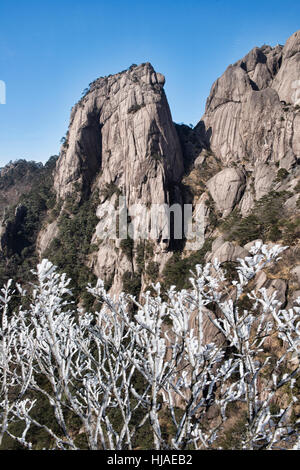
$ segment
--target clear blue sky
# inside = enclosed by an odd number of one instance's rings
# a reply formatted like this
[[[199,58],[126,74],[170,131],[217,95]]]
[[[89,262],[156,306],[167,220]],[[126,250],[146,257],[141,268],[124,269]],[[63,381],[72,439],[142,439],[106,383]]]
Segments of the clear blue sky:
[[[210,88],[215,79],[222,74],[226,67],[243,56],[256,45],[284,43],[288,37],[300,27],[300,2],[296,0],[213,0],[207,1],[195,0],[8,0],[0,0],[0,80],[5,81],[7,88],[7,103],[0,106],[0,166],[18,158],[46,161],[49,156],[59,152],[59,141],[66,131],[71,107],[80,97],[83,90],[95,78],[124,70],[132,64],[150,61],[157,70],[166,76],[166,91],[174,121],[195,124],[200,120]]]

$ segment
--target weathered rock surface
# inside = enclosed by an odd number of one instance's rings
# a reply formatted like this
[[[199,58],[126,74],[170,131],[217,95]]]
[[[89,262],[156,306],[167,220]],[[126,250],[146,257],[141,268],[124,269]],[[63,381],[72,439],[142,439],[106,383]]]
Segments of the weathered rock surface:
[[[255,167],[254,174],[254,184],[256,199],[258,200],[269,192],[272,186],[272,184],[276,177],[277,171],[276,166],[271,164],[258,163]]]
[[[246,179],[244,174],[241,170],[233,168],[227,168],[222,171],[218,173],[207,182],[207,187],[212,197],[215,202],[218,211],[222,212],[224,217],[228,215],[240,200],[245,189]]]
[[[300,30],[289,38],[284,47],[279,45],[273,48],[269,46],[256,47],[242,59],[230,66],[225,72],[213,85],[206,104],[205,114],[194,130],[194,134],[199,134],[210,149],[222,162],[223,166],[238,165],[238,169],[243,168],[248,172],[246,189],[239,206],[243,215],[247,214],[253,206],[254,202],[270,191],[280,167],[292,172],[300,158],[300,45]],[[215,200],[221,201],[226,199],[226,186],[222,185],[218,191],[214,187]]]
[[[36,247],[38,254],[40,255],[49,247],[52,240],[58,236],[59,231],[58,227],[57,220],[54,220],[54,221],[46,225],[39,233],[37,238]]]
[[[282,100],[295,106],[300,104],[299,70],[300,68],[300,31],[298,31],[288,39],[282,51],[282,63],[280,68],[273,81],[272,86],[277,92],[281,100]]]
[[[287,42],[285,47],[277,46],[273,48],[266,46],[255,48],[246,56],[235,64],[228,67],[224,74],[214,84],[207,102],[205,114],[203,120],[206,130],[210,129],[210,146],[226,165],[231,161],[252,163],[258,162],[263,163],[270,160],[275,162],[281,160],[291,147],[294,151],[294,156],[298,155],[298,141],[296,133],[298,129],[298,113],[294,108],[297,103],[297,80],[299,80],[300,64],[299,53],[300,33],[296,32]]]
[[[238,258],[244,258],[249,255],[249,253],[246,249],[239,246],[231,242],[227,241],[220,246],[218,246],[214,251],[214,246],[212,253],[207,257],[207,261],[213,261],[214,259],[218,259],[218,261],[222,263],[230,261],[237,261]]]
[[[291,274],[296,278],[299,284],[300,287],[300,265],[298,265],[296,266],[291,270]]]
[[[84,195],[99,189],[100,195],[98,213],[99,223],[93,238],[93,243],[99,243],[99,248],[90,261],[96,275],[102,278],[114,278],[112,291],[119,292],[121,287],[121,278],[125,271],[134,269],[134,260],[129,263],[119,246],[121,241],[101,243],[105,235],[104,228],[115,223],[114,216],[117,205],[117,196],[121,195],[125,197],[127,206],[131,208],[138,203],[150,209],[151,204],[170,204],[174,198],[180,200],[180,195],[175,186],[180,182],[183,171],[183,161],[181,148],[163,88],[165,81],[164,76],[155,72],[151,64],[146,63],[115,75],[99,79],[92,83],[88,92],[72,110],[69,130],[58,161],[54,181],[54,185],[58,198],[64,199],[77,188]],[[159,261],[163,264],[163,254],[168,245],[163,238],[163,230],[168,221],[163,214],[158,221],[158,229],[154,240],[161,248],[158,253]],[[150,210],[146,211],[143,218],[132,217],[131,221],[136,231],[151,230]]]
[[[66,141],[63,146],[57,166],[54,185],[58,195],[62,197],[73,190],[75,181],[82,186],[89,186],[98,174],[97,186],[101,188],[106,183],[115,183],[123,192],[129,200],[146,199],[152,202],[165,202],[167,198],[164,183],[168,181],[179,182],[182,175],[183,165],[180,144],[173,123],[163,87],[165,80],[162,74],[156,73],[150,63],[134,67],[122,73],[99,79],[92,83],[88,92],[74,107],[71,114],[70,125]]]

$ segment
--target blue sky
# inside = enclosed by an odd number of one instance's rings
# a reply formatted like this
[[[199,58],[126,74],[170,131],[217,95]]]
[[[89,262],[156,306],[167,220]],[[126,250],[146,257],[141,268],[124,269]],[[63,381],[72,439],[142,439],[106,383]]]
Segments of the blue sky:
[[[132,64],[150,61],[155,69],[166,76],[165,88],[174,121],[196,124],[201,118],[210,88],[215,79],[222,74],[226,67],[243,56],[256,45],[284,43],[288,37],[300,27],[300,1],[288,0],[243,0],[159,0],[105,0],[0,0],[0,79],[7,83],[6,105],[0,104],[0,166],[20,157],[45,162],[48,157],[59,152],[60,140],[67,130],[70,110],[88,84],[96,78],[126,69]]]

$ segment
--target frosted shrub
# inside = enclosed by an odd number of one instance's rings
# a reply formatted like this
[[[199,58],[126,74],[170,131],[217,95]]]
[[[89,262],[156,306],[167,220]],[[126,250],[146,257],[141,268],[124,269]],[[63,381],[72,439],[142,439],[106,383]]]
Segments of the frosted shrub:
[[[144,445],[139,441],[143,428],[152,436],[147,446],[158,449],[204,449],[221,448],[232,405],[244,415],[244,432],[240,435],[239,447],[245,449],[298,448],[296,410],[299,389],[300,307],[296,305],[288,310],[280,309],[276,294],[269,296],[264,288],[247,294],[252,303],[251,311],[241,308],[239,301],[250,281],[267,263],[275,262],[285,247],[256,244],[252,250],[252,255],[240,261],[237,268],[238,280],[228,284],[225,273],[216,259],[213,264],[197,267],[190,280],[192,288],[177,292],[174,286],[162,297],[160,283],[154,285],[154,295],[147,291],[140,300],[122,293],[117,300],[107,293],[101,280],[86,289],[95,297],[95,312],[85,312],[71,302],[70,280],[45,259],[38,265],[36,275],[37,281],[30,295],[17,284],[14,290],[11,280],[1,290],[0,371],[0,441],[7,435],[26,448],[32,448],[32,428],[40,428],[49,435],[52,449],[133,449]],[[30,307],[10,312],[10,305],[16,289],[26,299],[30,298]],[[50,424],[38,412],[39,402],[42,398],[53,415]],[[270,354],[265,346],[270,339],[281,343],[280,357]],[[205,325],[210,321],[218,334],[209,344],[205,340]],[[135,314],[131,314],[132,302],[135,306]]]

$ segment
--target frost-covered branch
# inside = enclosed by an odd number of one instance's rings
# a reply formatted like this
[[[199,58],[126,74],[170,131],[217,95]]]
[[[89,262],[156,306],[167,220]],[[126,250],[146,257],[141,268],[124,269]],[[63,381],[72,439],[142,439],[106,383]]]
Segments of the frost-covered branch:
[[[281,309],[275,293],[269,297],[265,288],[247,294],[252,304],[251,309],[243,309],[239,301],[250,281],[267,263],[276,262],[284,247],[255,244],[251,256],[239,261],[237,269],[238,279],[229,284],[219,262],[196,267],[195,273],[191,275],[191,289],[178,291],[173,286],[163,297],[159,283],[154,286],[154,295],[147,291],[140,300],[122,293],[118,299],[111,298],[100,279],[95,287],[87,286],[100,307],[95,312],[84,312],[71,302],[70,280],[45,259],[38,265],[29,307],[11,312],[10,305],[14,292],[11,281],[2,289],[0,299],[1,316],[0,361],[1,386],[0,405],[0,442],[6,434],[27,449],[34,448],[32,428],[40,428],[50,437],[51,448],[66,449],[133,449],[139,446],[140,432],[145,428],[155,449],[221,448],[228,418],[232,420],[231,406],[238,406],[245,419],[245,429],[240,438],[240,446],[245,449],[297,447],[296,426],[291,418],[298,400],[299,386],[300,310],[298,304],[287,310]],[[52,418],[49,423],[39,413],[39,403],[46,403]],[[280,358],[270,352],[270,341],[282,342]],[[29,296],[17,285],[21,296]],[[133,303],[135,310],[133,317],[129,312]],[[210,324],[211,332],[207,341],[207,329]]]

